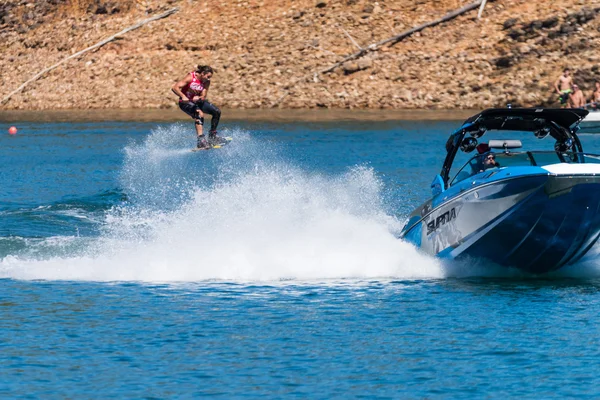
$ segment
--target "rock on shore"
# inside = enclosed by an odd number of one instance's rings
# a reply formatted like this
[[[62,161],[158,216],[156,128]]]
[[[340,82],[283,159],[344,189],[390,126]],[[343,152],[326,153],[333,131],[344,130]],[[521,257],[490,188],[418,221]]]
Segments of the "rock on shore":
[[[480,20],[476,9],[453,20],[424,30],[401,41],[342,64],[329,73],[319,73],[359,50],[469,4],[470,0],[223,0],[216,2],[193,0],[133,0],[115,1],[93,0],[6,0],[0,6],[0,99],[4,97],[41,70],[143,19],[177,6],[180,12],[130,32],[120,39],[59,66],[14,95],[2,109],[42,109],[175,108],[175,97],[170,90],[171,85],[199,64],[209,64],[217,70],[208,97],[219,106],[231,108],[287,108],[478,109],[511,103],[515,106],[557,105],[553,84],[565,66],[573,70],[575,80],[589,97],[595,80],[600,78],[600,0],[489,0]]]

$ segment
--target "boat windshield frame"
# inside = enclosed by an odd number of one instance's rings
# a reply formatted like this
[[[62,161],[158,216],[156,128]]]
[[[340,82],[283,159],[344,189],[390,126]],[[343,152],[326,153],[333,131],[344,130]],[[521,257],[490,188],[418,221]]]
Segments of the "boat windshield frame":
[[[470,158],[458,171],[451,179],[449,185],[450,187],[474,176],[481,173],[495,171],[499,170],[506,167],[515,167],[544,166],[561,163],[587,163],[600,164],[600,154],[573,152],[541,151],[529,151],[507,152],[477,154]],[[485,167],[483,161],[489,154],[493,154],[495,159],[496,164],[491,167]],[[553,159],[548,163],[549,158]]]
[[[467,135],[476,140],[485,135],[488,130],[514,132],[531,132],[537,137],[551,136],[556,140],[555,147],[556,151],[564,153],[571,152],[575,154],[584,152],[580,141],[576,133],[580,123],[587,115],[589,111],[582,109],[555,109],[533,108],[488,109],[466,120],[460,128],[451,134],[446,143],[447,154],[440,173],[446,190],[449,186],[450,170],[463,141]],[[468,152],[474,150],[473,146],[465,151]],[[574,162],[581,162],[576,159]]]

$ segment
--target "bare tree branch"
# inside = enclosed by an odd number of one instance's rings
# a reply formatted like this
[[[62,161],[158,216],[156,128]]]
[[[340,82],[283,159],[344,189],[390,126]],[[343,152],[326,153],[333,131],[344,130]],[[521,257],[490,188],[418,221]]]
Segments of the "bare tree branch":
[[[321,74],[330,72],[344,63],[361,57],[366,54],[377,50],[383,46],[388,44],[393,45],[410,36],[415,33],[427,28],[446,22],[478,7],[485,1],[483,0],[477,0],[477,1],[447,14],[441,18],[412,28],[399,34],[378,42],[373,43],[357,52],[346,57],[332,66],[325,69],[319,72]]]
[[[364,49],[354,40],[354,39],[344,28],[340,28],[348,37],[355,46],[360,50]]]
[[[484,9],[487,2],[487,0],[483,0],[481,3],[481,5],[478,12],[477,19],[480,19]]]

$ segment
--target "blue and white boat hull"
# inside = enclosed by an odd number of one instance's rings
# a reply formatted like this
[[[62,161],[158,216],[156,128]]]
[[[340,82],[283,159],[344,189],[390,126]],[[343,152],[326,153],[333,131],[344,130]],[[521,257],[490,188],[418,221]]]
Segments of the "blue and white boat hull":
[[[514,176],[514,172],[497,172],[493,178],[486,175],[468,180],[439,195],[438,206],[435,198],[422,206],[413,213],[402,236],[430,254],[445,258],[475,257],[488,259],[496,264],[515,267],[533,273],[548,272],[577,261],[594,245],[600,234],[600,168],[597,174],[582,174],[575,171],[578,165],[559,165],[555,168],[564,171],[552,173],[552,166],[523,168],[522,174]]]

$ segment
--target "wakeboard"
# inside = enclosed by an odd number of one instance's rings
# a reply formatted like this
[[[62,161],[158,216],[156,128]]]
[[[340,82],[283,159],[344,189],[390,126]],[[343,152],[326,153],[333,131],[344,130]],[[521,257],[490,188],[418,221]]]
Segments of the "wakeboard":
[[[218,144],[212,145],[208,148],[204,148],[200,149],[199,148],[195,148],[191,150],[193,152],[210,150],[214,149],[218,149],[223,147],[229,144],[233,139],[230,137],[221,137],[226,141]]]

